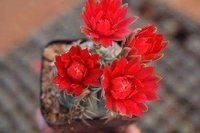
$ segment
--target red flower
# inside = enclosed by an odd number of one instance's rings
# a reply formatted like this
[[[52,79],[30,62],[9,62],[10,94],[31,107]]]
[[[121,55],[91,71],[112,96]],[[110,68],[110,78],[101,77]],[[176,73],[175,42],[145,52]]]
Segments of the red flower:
[[[106,47],[110,46],[112,41],[120,41],[124,39],[126,34],[130,33],[130,30],[126,28],[129,25],[133,22],[134,18],[130,17],[126,18],[127,8],[128,8],[127,4],[122,5],[122,0],[101,0],[97,3],[96,0],[87,0],[85,6],[84,11],[83,9],[82,15],[85,25],[81,27],[82,32],[88,36],[96,43],[101,44]]]
[[[102,70],[100,69],[100,65],[98,62],[99,58],[98,54],[90,54],[87,49],[81,49],[80,46],[73,46],[69,51],[69,52],[56,56],[55,66],[56,66],[58,74],[57,75],[54,79],[53,82],[57,84],[59,84],[59,89],[61,90],[65,90],[67,94],[75,94],[75,96],[77,96],[81,94],[83,90],[84,89],[90,85],[96,87],[100,86],[99,78],[102,74]]]
[[[166,46],[167,44],[168,43],[163,41],[163,35],[155,33],[156,29],[156,27],[152,25],[153,26],[149,26],[145,27],[138,31],[134,34],[130,35],[129,39],[128,40],[125,45],[125,47],[127,47],[131,48],[131,49],[128,54],[127,58],[129,58],[129,59],[137,56],[141,57],[142,62],[146,62],[156,60],[162,57],[163,55],[162,51]]]
[[[112,111],[117,112],[118,112],[123,115],[130,116],[141,116],[141,113],[147,109],[145,102],[148,101],[156,100],[158,97],[156,93],[156,91],[159,87],[157,83],[159,79],[158,76],[154,75],[154,67],[147,67],[141,66],[141,65],[138,59],[135,59],[129,62],[124,58],[120,58],[122,59],[116,60],[110,65],[112,66],[107,66],[104,68],[102,84],[105,98],[106,108]]]

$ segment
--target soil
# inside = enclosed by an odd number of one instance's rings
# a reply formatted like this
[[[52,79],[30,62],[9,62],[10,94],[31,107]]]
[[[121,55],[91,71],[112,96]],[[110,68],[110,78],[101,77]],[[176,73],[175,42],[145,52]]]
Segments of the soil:
[[[115,132],[120,132],[127,126],[134,123],[133,119],[121,118],[123,119],[113,119],[109,121],[109,122],[105,124],[105,120],[97,119],[91,120],[87,120],[87,121],[91,126],[87,126],[84,122],[80,120],[76,120],[71,123],[70,124],[67,118],[68,109],[60,104],[58,97],[59,93],[59,92],[56,86],[52,82],[54,67],[52,67],[55,56],[68,50],[72,45],[74,41],[54,41],[47,45],[44,50],[42,56],[42,60],[41,81],[40,99],[41,107],[41,111],[45,120],[49,126],[55,129],[56,131],[61,132],[67,132],[65,131],[74,132],[82,132],[86,133],[97,132],[110,132],[108,133]]]

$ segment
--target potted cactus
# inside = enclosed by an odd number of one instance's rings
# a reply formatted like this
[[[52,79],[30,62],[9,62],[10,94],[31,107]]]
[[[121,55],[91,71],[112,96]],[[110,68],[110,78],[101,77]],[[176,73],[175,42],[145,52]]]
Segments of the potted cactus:
[[[48,125],[60,131],[83,132],[92,132],[96,131],[109,132],[118,132],[120,127],[127,126],[131,124],[147,110],[146,102],[159,99],[156,91],[159,87],[158,82],[161,78],[154,73],[154,66],[150,66],[150,62],[155,61],[163,57],[163,51],[167,44],[162,35],[156,33],[156,26],[150,25],[132,32],[127,28],[136,18],[126,16],[128,5],[122,4],[122,0],[86,0],[85,5],[83,9],[82,16],[84,23],[80,30],[90,39],[82,39],[59,41],[54,41],[48,44],[43,51],[42,60],[41,85],[40,97],[41,105],[41,111]]]

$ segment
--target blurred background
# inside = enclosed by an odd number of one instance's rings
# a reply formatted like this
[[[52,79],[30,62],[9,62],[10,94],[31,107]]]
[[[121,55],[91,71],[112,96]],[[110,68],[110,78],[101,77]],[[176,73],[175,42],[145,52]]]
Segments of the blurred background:
[[[25,133],[40,132],[39,127],[35,119],[35,113],[39,107],[39,102],[38,98],[39,90],[39,81],[41,58],[41,52],[44,46],[50,41],[60,39],[68,39],[84,37],[79,28],[82,22],[80,15],[84,0],[0,0],[0,90],[0,132],[10,133],[9,132]],[[170,42],[165,52],[165,58],[156,63],[158,73],[163,76],[159,93],[161,98],[160,101],[149,104],[149,111],[145,113],[143,118],[139,120],[137,124],[144,133],[200,133],[200,89],[200,13],[200,0],[123,0],[129,3],[129,15],[135,15],[141,17],[131,28],[141,27],[147,24],[154,24],[158,26],[159,32],[163,33]]]

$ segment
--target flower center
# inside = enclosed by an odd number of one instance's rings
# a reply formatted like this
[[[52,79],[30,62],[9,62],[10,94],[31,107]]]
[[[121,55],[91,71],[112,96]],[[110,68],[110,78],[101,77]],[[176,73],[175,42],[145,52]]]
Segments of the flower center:
[[[87,69],[83,64],[76,61],[72,62],[72,63],[67,70],[67,72],[68,76],[74,79],[74,80],[78,80],[78,81],[82,80],[85,76],[87,72]]]
[[[128,79],[125,77],[118,77],[112,80],[112,86],[111,93],[115,99],[123,99],[127,97],[133,90],[133,86],[129,79]]]

